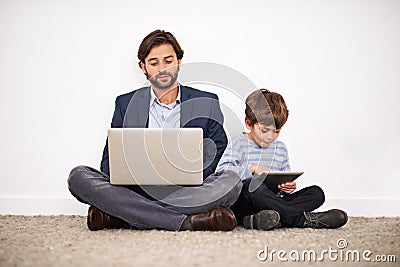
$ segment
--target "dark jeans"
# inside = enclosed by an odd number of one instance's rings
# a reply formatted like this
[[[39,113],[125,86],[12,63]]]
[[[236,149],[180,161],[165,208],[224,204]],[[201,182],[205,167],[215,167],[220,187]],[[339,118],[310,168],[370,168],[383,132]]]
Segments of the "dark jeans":
[[[304,188],[291,194],[280,197],[274,193],[263,183],[253,192],[249,192],[250,179],[244,182],[243,185],[242,191],[237,201],[231,208],[234,212],[239,224],[242,225],[244,216],[255,214],[262,210],[276,210],[280,215],[281,220],[280,221],[283,226],[290,227],[302,227],[305,221],[304,212],[312,211],[321,206],[325,200],[324,191],[316,185]]]
[[[149,186],[146,191],[151,193],[150,195],[163,196],[158,199],[151,197],[143,191],[141,187],[137,186],[121,186],[111,185],[109,179],[108,175],[97,170],[86,166],[78,166],[71,171],[68,180],[68,186],[71,193],[81,202],[92,205],[115,217],[120,218],[128,223],[135,229],[156,229],[179,230],[183,222],[187,215],[195,214],[205,212],[217,207],[222,206],[229,207],[236,201],[241,191],[242,185],[239,177],[236,173],[229,171],[216,173],[206,178],[201,186],[187,187]]]

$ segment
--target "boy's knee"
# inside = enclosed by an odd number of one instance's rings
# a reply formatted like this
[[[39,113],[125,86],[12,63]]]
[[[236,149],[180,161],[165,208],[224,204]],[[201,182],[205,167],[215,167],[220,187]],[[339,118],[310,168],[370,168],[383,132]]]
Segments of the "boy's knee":
[[[325,201],[325,196],[324,192],[321,187],[314,185],[312,186],[310,186],[310,190],[312,190],[312,194],[315,198],[315,202],[316,200],[321,206]]]
[[[262,184],[257,184],[254,186],[255,190],[253,188],[253,192],[252,195],[257,198],[258,197],[262,197],[266,196],[266,195],[275,197],[277,195],[271,191],[266,185],[265,183],[260,183]],[[252,187],[251,184],[250,187]],[[251,188],[250,189],[251,191]]]
[[[253,204],[251,205],[255,205],[261,201],[268,201],[268,198],[272,200],[276,198],[276,196],[264,183],[251,185],[251,182],[246,182],[244,185],[242,192],[242,195],[246,202],[251,203]]]

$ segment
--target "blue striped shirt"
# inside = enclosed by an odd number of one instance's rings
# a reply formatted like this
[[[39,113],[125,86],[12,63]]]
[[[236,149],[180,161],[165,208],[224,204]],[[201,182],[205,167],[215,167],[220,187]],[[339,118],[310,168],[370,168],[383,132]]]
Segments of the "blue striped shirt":
[[[290,167],[287,147],[283,142],[276,140],[267,147],[261,147],[255,142],[243,134],[233,138],[229,143],[225,151],[218,164],[216,171],[226,170],[227,169],[235,172],[244,180],[252,177],[251,168],[252,164],[258,164],[270,169],[273,171],[290,171]]]

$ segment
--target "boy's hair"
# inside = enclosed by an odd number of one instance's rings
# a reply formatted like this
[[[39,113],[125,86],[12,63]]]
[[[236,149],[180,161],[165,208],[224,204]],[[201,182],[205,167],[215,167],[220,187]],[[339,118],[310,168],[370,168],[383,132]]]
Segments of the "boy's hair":
[[[257,123],[264,125],[273,125],[274,123],[276,129],[281,129],[286,122],[288,118],[289,112],[287,108],[286,104],[283,98],[280,94],[275,92],[271,92],[266,89],[259,89],[252,92],[246,99],[246,104],[245,115],[249,122],[250,126],[252,126]]]
[[[140,63],[145,63],[145,59],[149,54],[152,48],[163,44],[170,44],[172,45],[177,56],[177,59],[182,59],[183,57],[184,52],[181,48],[175,37],[169,32],[167,32],[163,30],[155,30],[146,36],[141,43],[139,47],[138,54],[138,59],[140,60],[139,65],[140,67]]]

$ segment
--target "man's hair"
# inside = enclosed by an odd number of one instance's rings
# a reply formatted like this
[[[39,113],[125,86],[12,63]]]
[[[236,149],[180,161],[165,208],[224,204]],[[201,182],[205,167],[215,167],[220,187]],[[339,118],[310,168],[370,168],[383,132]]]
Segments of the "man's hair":
[[[259,89],[252,92],[246,99],[246,106],[245,113],[246,117],[249,121],[250,127],[257,123],[264,125],[273,125],[274,123],[276,129],[281,129],[286,122],[288,118],[289,112],[283,97],[278,93],[270,91],[266,89]]]
[[[139,66],[141,62],[145,64],[145,59],[149,54],[152,48],[164,44],[171,44],[177,56],[177,59],[182,59],[183,57],[184,52],[181,48],[175,37],[169,32],[167,32],[163,30],[155,30],[146,36],[141,43],[139,47],[138,54],[138,59],[140,60],[139,64]]]

